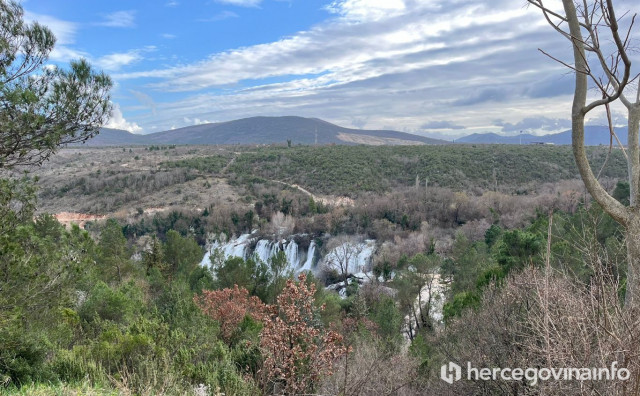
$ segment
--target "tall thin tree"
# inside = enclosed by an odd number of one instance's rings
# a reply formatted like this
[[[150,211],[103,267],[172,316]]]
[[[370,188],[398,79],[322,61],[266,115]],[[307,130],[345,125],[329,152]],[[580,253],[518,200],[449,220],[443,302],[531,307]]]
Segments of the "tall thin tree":
[[[596,202],[613,218],[625,228],[628,263],[625,303],[629,308],[640,304],[640,149],[639,140],[640,118],[640,88],[638,84],[638,75],[632,71],[632,50],[633,36],[637,14],[631,13],[617,14],[613,0],[562,0],[562,8],[551,6],[544,0],[526,0],[532,5],[541,10],[545,19],[556,31],[572,43],[573,53],[573,63],[567,62],[541,51],[572,70],[575,76],[575,88],[572,109],[572,144],[575,160],[585,187]],[[628,121],[628,147],[621,147],[627,159],[630,190],[630,206],[626,207],[608,193],[598,180],[589,162],[585,145],[585,117],[598,108],[606,110],[611,137],[618,141],[611,118],[611,105],[618,101],[626,108]],[[598,94],[596,98],[588,98],[590,88],[594,88]]]

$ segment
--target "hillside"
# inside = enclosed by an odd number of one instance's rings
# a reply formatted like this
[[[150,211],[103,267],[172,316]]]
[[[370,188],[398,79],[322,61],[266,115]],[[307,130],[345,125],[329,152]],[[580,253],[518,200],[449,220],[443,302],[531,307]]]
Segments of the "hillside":
[[[439,186],[463,190],[477,187],[491,189],[497,184],[501,189],[526,191],[525,185],[579,178],[570,147],[484,145],[475,147],[464,145],[447,145],[439,147],[430,146],[402,147],[344,147],[269,147],[238,153],[231,163],[227,154],[165,162],[165,166],[170,169],[175,167],[201,171],[205,174],[226,177],[232,185],[245,185],[272,180],[276,180],[305,187],[314,193],[356,196],[363,191],[378,192],[390,191],[395,188],[413,186],[418,175],[422,186],[429,178],[429,185]],[[602,174],[606,177],[620,178],[624,176],[626,169],[622,155],[617,149],[611,156]],[[607,149],[594,147],[589,149],[589,159],[598,170],[606,155]]]
[[[509,136],[500,135],[495,133],[476,133],[456,139],[456,143],[480,144],[521,144],[544,143],[550,143],[558,145],[571,145],[571,129],[563,132],[539,136],[528,134],[521,134]],[[607,126],[585,126],[585,144],[589,146],[606,145],[610,144],[610,135]],[[627,128],[615,128],[615,131],[622,144],[627,144]]]
[[[90,140],[85,144],[92,146],[108,146],[145,144],[149,145],[164,144],[224,145],[235,144],[262,144],[287,143],[308,145],[317,143],[321,145],[336,144],[395,145],[446,144],[446,141],[400,132],[388,130],[365,130],[344,128],[319,119],[290,116],[283,117],[254,117],[226,122],[206,124],[187,127],[145,135],[136,135],[123,131],[107,129],[103,129],[97,137]]]
[[[86,142],[85,145],[94,146],[96,147],[105,146],[140,145],[148,144],[146,137],[147,136],[134,134],[124,130],[108,128],[101,128],[100,133]],[[78,146],[81,144],[73,144],[70,146]]]
[[[180,205],[192,208],[204,208],[213,199],[238,200],[257,185],[278,183],[295,184],[316,195],[357,197],[366,192],[383,193],[414,186],[417,175],[423,187],[428,177],[429,185],[471,191],[477,188],[497,190],[509,193],[530,193],[543,183],[579,178],[569,146],[496,145],[396,146],[338,146],[260,147],[179,146],[162,150],[150,150],[144,147],[120,148],[72,148],[63,150],[35,174],[40,177],[39,203],[42,210],[54,212],[110,213],[121,209],[154,208]],[[614,150],[602,177],[621,178],[627,174],[622,152]],[[593,146],[587,151],[595,169],[599,170],[608,150]]]

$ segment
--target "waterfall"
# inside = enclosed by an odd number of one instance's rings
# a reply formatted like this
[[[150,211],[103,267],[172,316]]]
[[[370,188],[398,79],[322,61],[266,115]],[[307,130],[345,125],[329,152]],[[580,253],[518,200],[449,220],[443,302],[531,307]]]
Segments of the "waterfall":
[[[314,261],[318,248],[315,241],[311,241],[307,252],[301,250],[298,244],[293,239],[277,241],[266,239],[257,240],[256,233],[244,234],[226,241],[223,235],[219,240],[213,240],[199,265],[206,267],[211,267],[210,259],[212,252],[217,250],[224,260],[233,257],[239,257],[246,260],[251,257],[266,263],[280,251],[284,251],[287,261],[287,269],[295,274],[305,271],[315,271],[319,268]],[[348,260],[348,272],[359,277],[365,277],[365,273],[369,268],[375,248],[375,240],[367,240],[359,243],[348,242],[344,245],[329,252],[321,261],[329,264],[339,248],[353,249],[356,253]],[[255,242],[255,248],[251,251],[250,246]]]
[[[295,273],[299,272],[304,258],[304,252],[300,252],[298,244],[292,239],[291,240],[273,241],[265,239],[258,240],[254,250],[250,251],[249,247],[257,238],[253,237],[254,234],[244,234],[236,238],[234,238],[229,241],[217,241],[213,241],[204,256],[200,264],[202,266],[207,267],[211,266],[210,260],[211,254],[217,249],[222,255],[224,259],[235,257],[246,259],[253,257],[267,264],[271,258],[283,250],[287,259],[288,269]],[[314,250],[311,254],[315,254],[315,244],[312,244]]]
[[[280,250],[279,244],[268,240],[261,240],[257,242],[256,247],[254,251],[254,255],[256,255],[259,260],[265,263],[268,263],[269,259],[278,253]]]
[[[308,271],[312,271],[313,262],[315,257],[316,245],[315,241],[312,241],[309,247],[306,260],[304,264],[298,271],[299,272]]]
[[[369,268],[373,254],[375,250],[375,240],[367,240],[361,243],[347,242],[333,249],[324,257],[323,262],[327,265],[336,268],[336,263],[346,259],[347,261],[347,272],[355,275],[358,277],[364,277],[366,272]]]
[[[251,241],[250,238],[252,234],[242,234],[242,235],[227,242],[213,241],[210,247],[205,254],[200,264],[201,266],[210,267],[211,265],[210,259],[211,253],[215,251],[216,249],[220,251],[225,259],[233,257],[239,257],[243,259],[246,259],[248,255],[248,245]]]
[[[285,251],[286,258],[289,265],[289,269],[295,272],[300,265],[298,253],[298,245],[293,239],[286,244]]]

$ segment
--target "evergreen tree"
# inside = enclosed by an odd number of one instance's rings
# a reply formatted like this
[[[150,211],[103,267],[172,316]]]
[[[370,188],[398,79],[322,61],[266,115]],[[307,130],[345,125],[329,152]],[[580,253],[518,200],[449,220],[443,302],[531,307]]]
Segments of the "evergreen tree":
[[[121,282],[124,270],[130,267],[130,253],[127,245],[127,241],[123,234],[120,226],[115,219],[108,219],[106,225],[100,234],[99,248],[100,250],[99,263],[102,267],[102,272],[106,281],[109,281],[115,277]]]
[[[24,12],[19,2],[0,0],[0,169],[18,165],[40,165],[62,145],[84,141],[96,135],[110,114],[109,92],[112,85],[111,79],[103,73],[96,73],[85,60],[74,61],[67,70],[42,66],[46,63],[55,43],[55,37],[49,29],[37,23],[27,23],[23,20]]]

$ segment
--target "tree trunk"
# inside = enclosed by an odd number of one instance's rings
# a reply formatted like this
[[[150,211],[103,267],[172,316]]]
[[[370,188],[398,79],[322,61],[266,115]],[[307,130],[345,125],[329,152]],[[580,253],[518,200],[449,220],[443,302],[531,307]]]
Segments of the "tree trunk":
[[[627,266],[626,294],[625,295],[625,307],[630,308],[637,306],[640,302],[640,276],[639,272],[640,268],[640,211],[634,210],[630,220],[626,227]]]
[[[630,194],[630,207],[634,208],[639,204],[638,200],[640,193],[640,179],[640,147],[638,143],[639,136],[640,116],[640,108],[637,104],[627,106],[628,112],[628,171]]]
[[[594,199],[612,218],[625,227],[626,231],[627,258],[628,262],[625,308],[634,308],[640,301],[638,296],[640,292],[638,287],[640,264],[640,212],[638,206],[640,175],[640,150],[638,138],[640,119],[640,106],[636,104],[625,103],[628,110],[628,173],[630,188],[630,207],[626,208],[606,191],[595,177],[588,160],[584,143],[585,119],[587,112],[599,105],[604,105],[605,102],[586,104],[588,89],[588,76],[590,72],[582,31],[575,5],[573,0],[562,0],[569,27],[574,54],[576,84],[572,109],[572,145],[577,167],[587,190]]]
[[[640,173],[640,149],[637,143],[639,138],[640,122],[640,106],[636,105],[629,106],[628,111],[629,178],[630,190],[630,211],[626,227],[627,267],[627,276],[625,302],[625,306],[629,308],[637,306],[640,302],[640,208],[638,200],[640,180],[636,179]]]

